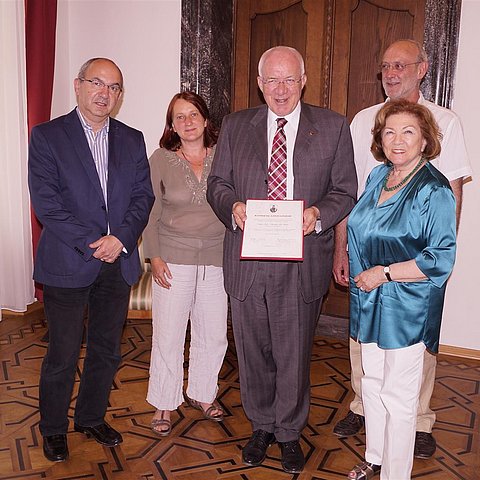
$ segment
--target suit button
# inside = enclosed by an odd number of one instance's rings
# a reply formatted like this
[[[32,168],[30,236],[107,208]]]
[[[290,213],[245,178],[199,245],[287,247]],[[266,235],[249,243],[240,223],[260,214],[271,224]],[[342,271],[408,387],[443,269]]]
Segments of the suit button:
[[[102,232],[101,234],[102,236],[106,236],[108,234],[106,232]]]
[[[102,210],[106,211],[106,206],[104,205],[102,205],[101,209],[102,207]]]

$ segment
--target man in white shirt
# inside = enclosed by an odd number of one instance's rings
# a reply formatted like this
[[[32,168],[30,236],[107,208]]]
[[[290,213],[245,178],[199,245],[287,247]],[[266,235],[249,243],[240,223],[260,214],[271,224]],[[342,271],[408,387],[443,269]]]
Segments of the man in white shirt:
[[[443,134],[441,155],[431,162],[449,179],[457,203],[456,207],[457,227],[460,219],[464,178],[470,176],[472,172],[467,154],[460,120],[454,112],[425,100],[419,89],[420,84],[428,69],[428,59],[425,51],[419,43],[413,40],[399,40],[390,45],[384,53],[380,67],[383,87],[389,99],[403,99],[425,105],[433,114]],[[415,458],[430,458],[436,450],[436,442],[431,432],[435,421],[435,414],[429,407],[435,379],[436,357],[426,351],[425,356],[423,378],[419,402],[415,448]],[[354,157],[358,180],[358,198],[362,194],[368,177],[372,169],[379,164],[370,151],[372,138],[371,134],[376,114],[383,105],[383,103],[361,110],[355,117],[350,125],[354,149]],[[361,379],[363,375],[361,360],[360,344],[350,338],[351,383],[355,396],[347,416],[338,422],[334,428],[334,433],[339,436],[348,436],[357,434],[364,427],[364,417],[361,393]],[[335,280],[340,285],[347,286],[349,281],[349,270],[347,248],[346,218],[335,229],[335,247],[333,272]]]

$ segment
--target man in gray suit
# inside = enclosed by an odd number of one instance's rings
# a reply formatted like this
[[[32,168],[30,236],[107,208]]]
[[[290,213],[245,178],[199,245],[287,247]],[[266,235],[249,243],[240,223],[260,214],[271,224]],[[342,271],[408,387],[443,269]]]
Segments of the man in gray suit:
[[[299,442],[300,435],[308,420],[310,397],[309,371],[312,342],[323,295],[327,290],[331,276],[333,245],[333,227],[349,213],[354,204],[357,185],[349,127],[344,117],[328,110],[305,104],[300,99],[306,80],[303,57],[293,48],[281,46],[266,50],[259,62],[258,86],[264,95],[266,105],[234,113],[224,119],[208,184],[207,198],[213,209],[227,228],[224,247],[224,270],[226,291],[230,295],[233,327],[239,366],[242,403],[246,414],[252,424],[253,434],[242,452],[243,462],[248,465],[260,465],[265,458],[268,446],[277,440],[281,449],[283,469],[290,474],[302,471],[305,461]],[[268,198],[304,200],[305,208],[303,215],[304,257],[302,262],[240,260],[247,199],[264,199]],[[284,158],[283,197],[272,197],[272,164],[278,161],[278,150]]]

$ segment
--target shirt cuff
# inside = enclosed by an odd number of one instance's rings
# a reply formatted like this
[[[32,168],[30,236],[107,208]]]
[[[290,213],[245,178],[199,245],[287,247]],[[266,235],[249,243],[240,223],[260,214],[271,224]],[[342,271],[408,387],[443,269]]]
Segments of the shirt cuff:
[[[232,215],[232,227],[234,231],[236,230],[238,226],[235,221],[233,214]]]

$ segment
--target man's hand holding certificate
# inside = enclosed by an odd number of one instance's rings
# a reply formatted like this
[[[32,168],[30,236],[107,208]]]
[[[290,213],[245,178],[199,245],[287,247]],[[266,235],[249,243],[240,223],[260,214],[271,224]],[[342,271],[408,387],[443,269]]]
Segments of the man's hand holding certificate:
[[[241,254],[241,259],[291,260],[303,261],[303,244],[304,202],[300,200],[283,200],[279,201],[267,200],[256,200],[248,199],[246,205],[246,220],[244,226],[244,233]]]

